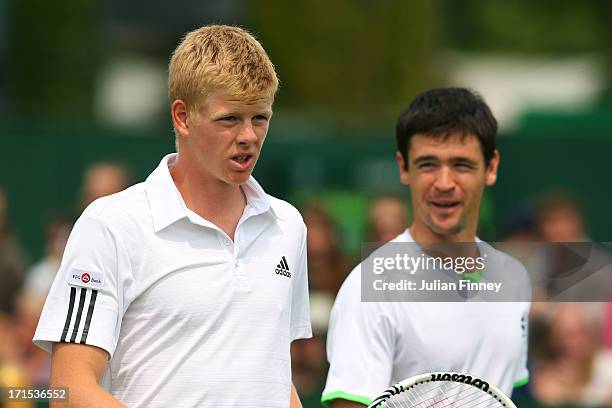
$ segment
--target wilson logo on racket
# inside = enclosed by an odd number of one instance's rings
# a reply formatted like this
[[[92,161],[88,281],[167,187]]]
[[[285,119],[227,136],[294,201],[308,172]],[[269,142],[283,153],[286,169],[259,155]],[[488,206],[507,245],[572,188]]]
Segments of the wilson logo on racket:
[[[481,389],[485,392],[489,390],[489,384],[485,381],[478,378],[474,378],[468,375],[453,373],[438,373],[436,374],[432,374],[430,381],[451,381],[463,383],[468,384]]]
[[[291,273],[290,273],[288,264],[286,259],[283,255],[275,270],[276,274],[284,276],[291,278]]]
[[[464,408],[482,407],[499,408],[516,408],[512,401],[498,388],[481,379],[465,374],[449,372],[436,372],[419,375],[405,380],[388,388],[370,404],[368,408],[406,407],[431,408],[443,407]]]

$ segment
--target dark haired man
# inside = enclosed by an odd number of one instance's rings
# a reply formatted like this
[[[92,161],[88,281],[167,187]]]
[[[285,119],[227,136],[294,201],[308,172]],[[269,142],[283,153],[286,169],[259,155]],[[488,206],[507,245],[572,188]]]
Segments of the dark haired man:
[[[368,404],[389,385],[415,375],[436,371],[463,372],[483,378],[510,394],[514,385],[526,382],[526,318],[529,308],[529,302],[467,302],[459,303],[437,302],[361,302],[361,276],[367,272],[362,262],[348,277],[341,288],[332,312],[327,348],[330,367],[322,402],[335,408],[359,407]],[[424,244],[480,243],[476,236],[479,210],[484,188],[495,184],[500,155],[495,148],[497,123],[486,103],[476,94],[464,88],[441,88],[419,94],[398,119],[396,130],[398,152],[396,156],[402,183],[411,189],[413,224],[391,242],[425,249]],[[517,261],[487,246],[489,258],[511,269],[525,271]],[[483,251],[480,244],[471,246]]]

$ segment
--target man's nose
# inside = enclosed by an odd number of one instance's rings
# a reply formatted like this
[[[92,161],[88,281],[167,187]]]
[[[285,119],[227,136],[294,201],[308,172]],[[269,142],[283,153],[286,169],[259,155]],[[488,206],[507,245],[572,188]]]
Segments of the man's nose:
[[[251,123],[246,123],[241,129],[239,134],[237,138],[237,142],[240,143],[244,144],[248,144],[256,142],[258,138],[256,133]]]
[[[442,166],[439,171],[436,178],[434,186],[437,190],[443,192],[452,191],[455,186],[455,182],[453,173],[451,169],[447,166]]]

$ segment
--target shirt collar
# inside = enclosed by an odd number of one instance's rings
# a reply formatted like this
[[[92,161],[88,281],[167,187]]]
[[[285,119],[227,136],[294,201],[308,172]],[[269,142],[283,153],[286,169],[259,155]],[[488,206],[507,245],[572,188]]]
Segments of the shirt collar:
[[[149,176],[146,180],[146,192],[152,216],[154,229],[157,232],[183,218],[189,218],[186,205],[171,176],[170,171],[178,158],[178,154],[172,153],[163,157],[159,165]],[[269,197],[255,179],[252,176],[241,186],[245,194],[247,201],[247,206],[244,214],[257,215],[269,212],[276,218],[281,219],[271,205]]]
[[[258,215],[269,211],[276,219],[283,220],[274,209],[269,197],[254,177],[250,176],[248,180],[241,186],[246,197],[247,201],[247,206],[251,207],[253,211],[253,215]]]

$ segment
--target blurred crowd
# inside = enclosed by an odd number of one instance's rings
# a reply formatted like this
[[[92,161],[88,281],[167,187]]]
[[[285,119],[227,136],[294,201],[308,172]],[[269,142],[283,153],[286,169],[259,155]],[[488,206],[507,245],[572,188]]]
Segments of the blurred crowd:
[[[131,183],[128,171],[118,163],[95,163],[84,173],[80,202],[76,204],[73,213],[48,220],[45,233],[45,253],[42,259],[30,264],[10,223],[9,206],[15,205],[0,187],[0,386],[44,386],[48,381],[50,362],[48,354],[33,345],[31,341],[45,299],[58,267],[73,223],[84,208],[96,198],[122,190]],[[513,397],[519,407],[581,407],[612,406],[612,303],[598,302],[542,302],[533,303],[530,325],[530,382],[516,391]],[[336,295],[346,276],[360,260],[360,254],[349,253],[345,244],[347,238],[340,229],[341,223],[323,204],[311,201],[300,208],[308,229],[308,254],[313,338],[294,342],[292,346],[293,378],[305,408],[322,406],[319,402],[327,371],[325,344],[328,319]],[[494,238],[509,244],[513,254],[520,259],[534,242],[587,242],[589,238],[584,215],[579,204],[570,194],[552,191],[531,207],[520,208],[510,215],[501,236]],[[407,199],[392,193],[371,198],[363,242],[385,243],[403,232],[410,222]],[[30,407],[36,405],[25,403],[9,405],[0,402],[0,406]],[[608,285],[612,283],[609,279],[597,285]]]
[[[79,200],[68,214],[54,216],[47,222],[44,233],[45,239],[44,257],[30,264],[10,222],[9,211],[10,200],[0,185],[0,283],[0,341],[0,387],[41,387],[47,384],[50,371],[50,356],[32,343],[32,338],[48,292],[58,269],[73,224],[84,209],[96,199],[125,189],[130,183],[129,173],[121,164],[109,162],[101,162],[93,164],[85,171]],[[0,402],[0,407],[28,408],[36,406],[45,407],[47,403],[4,403]]]

